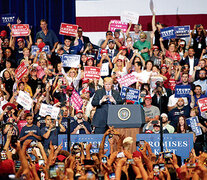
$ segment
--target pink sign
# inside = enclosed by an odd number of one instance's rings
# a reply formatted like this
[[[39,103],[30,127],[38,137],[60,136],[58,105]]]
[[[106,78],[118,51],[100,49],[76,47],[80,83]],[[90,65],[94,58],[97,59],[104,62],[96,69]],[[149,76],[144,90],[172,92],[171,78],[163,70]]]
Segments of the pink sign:
[[[29,24],[16,24],[12,25],[12,37],[27,36],[29,36]]]
[[[118,79],[117,80],[121,86],[123,86],[127,87],[131,85],[132,84],[136,83],[138,81],[136,77],[135,76],[131,74],[128,74]]]
[[[77,110],[81,109],[81,108],[83,104],[83,102],[80,96],[76,91],[77,90],[73,90],[72,93],[71,98],[71,102],[74,108]]]
[[[28,70],[24,62],[22,62],[17,68],[15,71],[15,75],[18,81],[19,80],[23,77],[23,75],[27,73]]]
[[[77,30],[78,29],[78,25],[67,24],[65,23],[61,23],[59,34],[61,35],[72,36],[76,36]]]
[[[95,67],[91,66],[85,66],[84,69],[84,79],[100,79],[100,68]]]
[[[116,29],[120,29],[123,30],[124,34],[126,32],[128,27],[127,23],[122,22],[119,20],[111,20],[110,23],[111,21],[110,27],[110,31],[114,32]]]
[[[203,112],[207,111],[207,98],[201,98],[203,99],[199,99],[198,102],[199,107],[201,112]]]

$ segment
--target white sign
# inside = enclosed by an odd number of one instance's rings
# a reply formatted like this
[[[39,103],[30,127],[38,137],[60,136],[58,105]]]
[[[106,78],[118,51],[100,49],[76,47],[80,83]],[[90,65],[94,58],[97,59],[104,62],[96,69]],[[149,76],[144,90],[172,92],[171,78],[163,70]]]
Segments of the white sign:
[[[59,107],[54,107],[56,106],[49,105],[42,103],[40,109],[39,115],[45,117],[46,115],[50,115],[52,119],[57,119],[58,115],[59,115],[60,109]]]
[[[128,11],[123,11],[121,14],[121,20],[122,22],[126,22],[127,23],[132,22],[132,24],[138,24],[139,16],[139,14],[134,12]]]
[[[109,62],[105,63],[103,63],[101,69],[100,74],[101,72],[101,76],[108,76],[109,74]]]
[[[63,54],[61,58],[62,64],[63,62],[63,67],[71,67],[78,68],[80,63],[80,55],[67,54]]]
[[[154,5],[153,0],[150,0],[150,9],[153,15],[155,13],[154,9]]]
[[[24,93],[26,92],[20,91],[19,90],[19,94],[17,98],[16,102],[25,108],[26,110],[30,110],[32,107],[33,100],[32,99],[29,94]]]

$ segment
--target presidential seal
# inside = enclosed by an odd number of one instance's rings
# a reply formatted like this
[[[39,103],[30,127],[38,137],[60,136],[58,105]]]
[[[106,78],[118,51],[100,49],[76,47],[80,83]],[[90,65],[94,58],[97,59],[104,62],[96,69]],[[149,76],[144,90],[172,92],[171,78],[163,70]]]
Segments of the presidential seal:
[[[131,113],[129,109],[124,107],[125,108],[121,108],[118,112],[118,115],[119,119],[123,120],[121,121],[126,121],[130,118],[131,114]]]

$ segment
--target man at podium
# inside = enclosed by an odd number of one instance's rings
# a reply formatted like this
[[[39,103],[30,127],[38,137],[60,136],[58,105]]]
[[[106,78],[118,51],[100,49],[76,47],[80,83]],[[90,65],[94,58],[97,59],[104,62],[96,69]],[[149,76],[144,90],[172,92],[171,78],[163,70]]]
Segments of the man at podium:
[[[92,106],[96,107],[97,108],[92,121],[92,124],[95,128],[95,134],[104,134],[105,132],[108,128],[107,123],[108,109],[108,105],[111,104],[111,105],[122,104],[123,102],[123,101],[118,91],[112,90],[113,80],[112,78],[108,77],[107,76],[104,80],[104,88],[100,89],[96,91],[92,101]]]

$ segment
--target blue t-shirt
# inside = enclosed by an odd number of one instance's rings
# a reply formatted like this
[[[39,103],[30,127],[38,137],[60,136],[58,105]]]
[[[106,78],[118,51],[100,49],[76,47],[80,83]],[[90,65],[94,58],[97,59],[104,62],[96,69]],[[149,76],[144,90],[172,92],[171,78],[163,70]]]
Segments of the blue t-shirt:
[[[45,127],[41,129],[41,135],[43,139],[43,145],[45,149],[49,149],[49,145],[51,140],[53,145],[57,145],[58,147],[58,135],[60,131],[60,127],[55,127],[51,129],[50,134],[48,138],[49,139],[46,139],[42,136],[48,131],[49,127],[46,127],[45,125]]]
[[[79,124],[77,121],[75,121],[71,123],[70,126],[70,132],[71,134],[74,130]],[[90,133],[91,133],[92,130],[91,127],[90,123],[86,121],[83,121],[84,126],[85,126]],[[86,134],[85,130],[82,128],[79,130],[79,134]]]
[[[23,127],[20,134],[20,138],[25,136],[26,135],[30,132],[33,132],[35,135],[40,136],[41,135],[39,127],[35,125],[33,125],[30,127],[28,127],[27,125]],[[39,139],[37,139],[33,136],[29,136],[24,140],[31,139],[35,141]]]
[[[69,118],[70,118],[70,123],[74,122],[75,121],[73,117],[68,117],[63,117],[61,123],[65,128],[67,130],[61,134],[67,134],[69,132],[68,129],[68,122]]]

